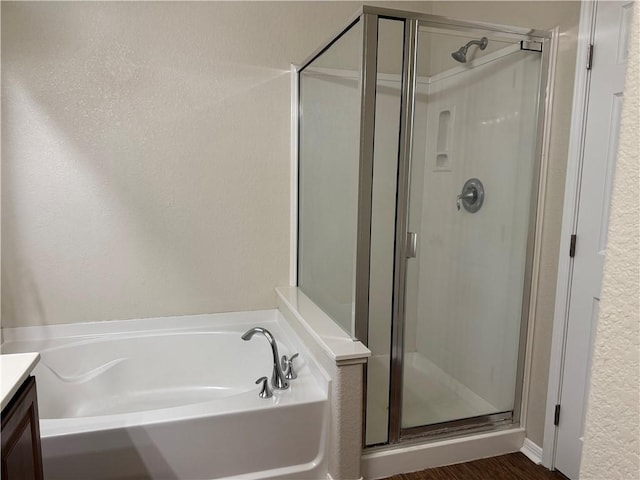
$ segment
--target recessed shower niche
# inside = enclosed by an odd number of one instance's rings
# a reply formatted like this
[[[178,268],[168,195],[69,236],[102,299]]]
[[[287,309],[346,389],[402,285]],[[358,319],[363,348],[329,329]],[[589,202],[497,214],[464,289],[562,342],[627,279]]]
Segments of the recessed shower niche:
[[[437,126],[436,139],[435,165],[433,169],[434,171],[443,172],[451,172],[451,138],[453,126],[453,116],[451,107],[444,107],[439,113]]]
[[[298,287],[350,334],[366,344],[373,354],[367,365],[365,427],[365,446],[401,443],[419,437],[460,435],[518,425],[520,417],[528,308],[542,142],[542,124],[548,68],[550,32],[467,22],[364,6],[362,15],[298,69],[299,92]]]

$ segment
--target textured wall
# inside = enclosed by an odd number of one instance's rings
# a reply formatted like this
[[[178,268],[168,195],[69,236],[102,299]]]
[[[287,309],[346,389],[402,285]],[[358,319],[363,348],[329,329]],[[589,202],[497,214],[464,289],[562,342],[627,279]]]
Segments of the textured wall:
[[[555,294],[566,167],[570,125],[580,5],[579,1],[525,2],[481,2],[471,1],[467,2],[434,2],[433,13],[457,18],[544,29],[549,29],[558,26],[560,34],[553,107],[549,162],[547,178],[546,204],[542,236],[540,273],[537,299],[528,410],[525,414],[527,437],[542,447],[543,436]]]
[[[288,284],[289,234],[290,62],[299,62],[341,28],[357,9],[358,2],[2,2],[2,325],[20,326],[266,308],[275,307],[274,286]],[[400,8],[424,9],[424,4],[392,3]]]
[[[637,479],[640,475],[639,381],[640,335],[640,299],[639,295],[640,265],[640,208],[639,167],[640,147],[639,143],[640,121],[640,9],[635,5],[625,88],[617,162],[612,196],[606,260],[604,270],[600,309],[592,367],[590,392],[588,402],[580,478],[598,480],[603,478],[614,480]]]

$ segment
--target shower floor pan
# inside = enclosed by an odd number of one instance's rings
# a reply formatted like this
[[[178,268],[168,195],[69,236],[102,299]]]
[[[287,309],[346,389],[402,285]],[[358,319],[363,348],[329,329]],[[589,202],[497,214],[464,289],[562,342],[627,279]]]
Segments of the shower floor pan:
[[[403,427],[423,426],[495,413],[498,409],[446,373],[420,353],[412,352],[405,355],[403,403]],[[383,443],[387,441],[388,390],[385,388],[369,389],[367,396],[367,429],[366,436],[368,445]],[[389,355],[376,355],[369,358],[368,369],[369,382],[376,385],[389,385]]]

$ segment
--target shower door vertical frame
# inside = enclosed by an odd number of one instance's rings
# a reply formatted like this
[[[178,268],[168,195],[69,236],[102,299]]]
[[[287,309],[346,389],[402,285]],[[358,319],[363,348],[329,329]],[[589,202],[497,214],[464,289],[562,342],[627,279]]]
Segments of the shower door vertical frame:
[[[363,24],[362,35],[361,111],[360,130],[360,151],[358,179],[358,207],[356,249],[356,263],[354,283],[354,298],[355,306],[353,334],[355,338],[368,345],[371,235],[374,149],[377,72],[378,25],[378,15],[363,13],[361,19]],[[365,363],[363,374],[362,417],[362,446],[366,445],[367,373],[367,366]]]
[[[377,71],[378,15],[365,13],[360,17],[363,23],[362,36],[362,70],[360,90],[361,94],[360,144],[359,154],[356,250],[354,288],[354,298],[355,308],[353,334],[357,339],[368,345],[369,299],[372,205],[374,144],[375,128],[375,116]]]
[[[398,166],[395,238],[392,323],[392,337],[390,367],[389,420],[389,443],[398,443],[401,436],[404,348],[406,266],[406,242],[409,200],[409,185],[411,165],[411,154],[413,142],[413,111],[415,96],[418,30],[418,19],[406,19],[404,30],[404,41],[401,109]]]
[[[529,218],[525,258],[525,268],[516,377],[516,390],[514,400],[513,423],[524,426],[522,414],[527,409],[529,382],[533,336],[533,321],[536,311],[537,286],[539,278],[539,269],[542,239],[544,204],[548,163],[551,120],[550,115],[553,98],[555,71],[554,66],[557,58],[558,36],[558,26],[547,34],[547,38],[538,39],[542,45],[540,72],[537,105],[536,137],[529,211]]]

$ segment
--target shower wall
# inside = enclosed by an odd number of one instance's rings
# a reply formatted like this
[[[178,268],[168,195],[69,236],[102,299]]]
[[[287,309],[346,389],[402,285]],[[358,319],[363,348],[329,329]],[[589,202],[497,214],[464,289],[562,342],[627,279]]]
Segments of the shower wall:
[[[420,273],[417,280],[416,350],[448,375],[500,410],[512,410],[519,333],[532,175],[540,56],[508,47],[509,54],[477,67],[457,66],[429,78],[426,131],[414,130],[426,146],[424,159],[414,153],[413,164],[424,162],[420,241],[417,260]],[[456,210],[456,197],[465,181],[474,176],[484,183],[485,199],[483,207],[475,214]]]

